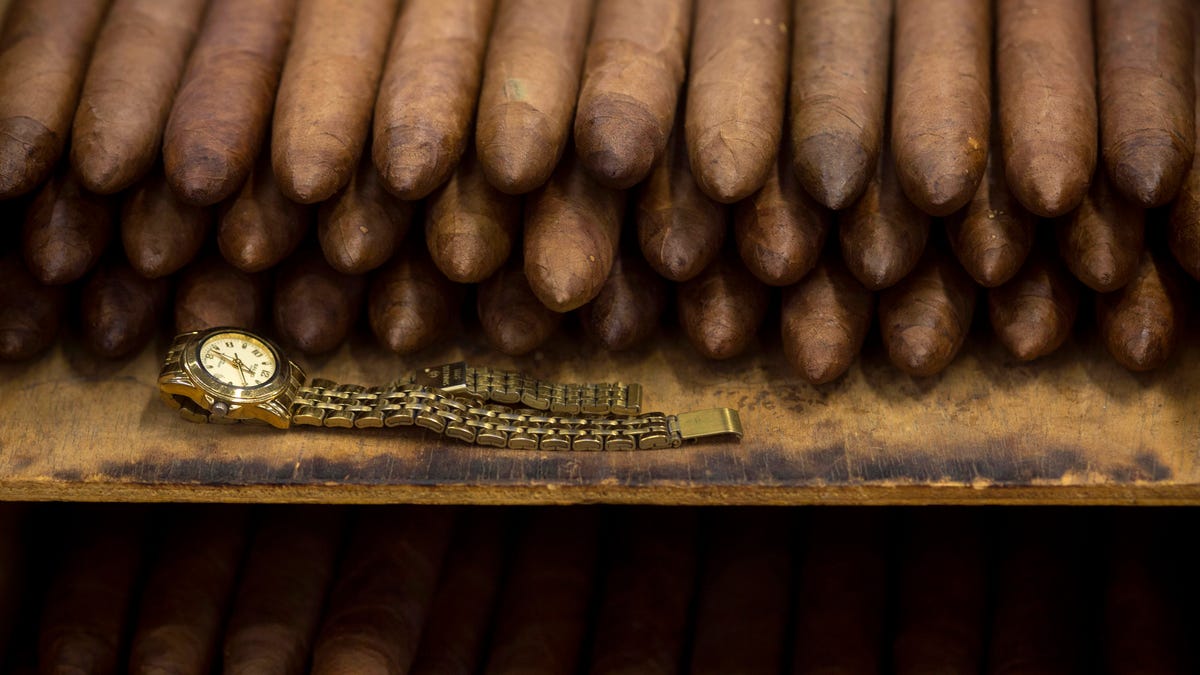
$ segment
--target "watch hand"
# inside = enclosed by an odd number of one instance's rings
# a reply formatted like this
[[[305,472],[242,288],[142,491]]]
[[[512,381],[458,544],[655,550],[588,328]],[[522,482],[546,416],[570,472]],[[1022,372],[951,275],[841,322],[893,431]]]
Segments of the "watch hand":
[[[253,371],[244,364],[240,359],[240,357],[231,357],[214,349],[211,352],[234,367],[239,369],[239,373],[243,371],[252,373]],[[243,377],[243,382],[244,381],[244,374]]]

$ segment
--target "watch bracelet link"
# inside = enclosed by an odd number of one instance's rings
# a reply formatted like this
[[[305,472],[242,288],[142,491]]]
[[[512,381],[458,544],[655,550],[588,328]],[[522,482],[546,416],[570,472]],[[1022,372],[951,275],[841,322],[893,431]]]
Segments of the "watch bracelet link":
[[[481,403],[488,401],[505,405],[517,405],[558,415],[638,415],[641,411],[642,387],[638,384],[610,383],[566,384],[545,382],[516,371],[505,371],[467,366],[463,361],[421,370],[413,382],[454,395],[463,394]]]

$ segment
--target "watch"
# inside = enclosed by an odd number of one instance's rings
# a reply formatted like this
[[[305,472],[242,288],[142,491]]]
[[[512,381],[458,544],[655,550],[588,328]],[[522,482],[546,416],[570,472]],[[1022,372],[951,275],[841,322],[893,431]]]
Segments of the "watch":
[[[306,373],[269,339],[235,327],[220,327],[178,335],[169,347],[158,381],[161,397],[190,422],[259,422],[283,429],[295,426],[370,428],[417,426],[451,438],[478,445],[525,450],[626,451],[678,447],[684,440],[727,435],[741,439],[742,429],[737,410],[716,408],[672,415],[642,411],[642,387],[636,383],[552,384],[516,372],[477,368],[458,362],[421,369],[412,376],[375,387],[314,379],[306,384]]]

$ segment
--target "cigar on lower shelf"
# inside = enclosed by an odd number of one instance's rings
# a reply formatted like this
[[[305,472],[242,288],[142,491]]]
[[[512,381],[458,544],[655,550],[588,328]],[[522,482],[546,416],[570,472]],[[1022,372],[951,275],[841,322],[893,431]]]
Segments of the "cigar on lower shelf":
[[[0,296],[0,360],[19,360],[31,358],[49,347],[57,336],[64,314],[67,301],[66,289],[59,286],[48,286],[41,283],[28,271],[23,260],[15,251],[0,257],[0,286],[4,291]]]
[[[167,300],[168,284],[166,279],[146,279],[123,260],[113,259],[101,263],[84,282],[81,293],[79,310],[85,344],[97,355],[113,359],[126,357],[136,353],[150,341],[158,330]]]
[[[265,153],[235,197],[221,206],[216,239],[221,253],[231,264],[247,272],[258,272],[272,267],[289,256],[303,241],[312,219],[312,209],[294,202],[284,196],[278,186]]]
[[[607,350],[617,351],[631,348],[647,340],[657,329],[668,299],[669,290],[666,282],[651,269],[638,252],[625,250],[619,253],[608,277],[598,295],[580,310],[581,321],[586,333]]]
[[[68,283],[82,278],[98,262],[112,235],[116,207],[112,199],[86,192],[75,175],[64,167],[53,175],[39,191],[27,208],[22,233],[23,254],[28,268],[40,282],[54,285]]]
[[[314,638],[326,600],[327,591],[333,577],[342,540],[344,513],[337,507],[324,506],[269,506],[260,511],[256,530],[250,543],[225,630],[223,648],[223,669],[229,675],[257,675],[263,673],[277,673],[281,675],[300,675],[306,671]]]
[[[876,167],[876,171],[859,198],[850,208],[838,213],[837,222],[842,255],[848,269],[869,290],[879,290],[892,286],[906,276],[916,265],[925,249],[929,235],[931,218],[913,204],[904,193],[896,177],[894,162],[890,153],[882,152]]]
[[[331,268],[319,251],[311,248],[301,251],[289,258],[276,272],[273,303],[273,318],[276,329],[284,342],[307,354],[319,354],[333,350],[345,340],[355,322],[359,317],[367,284],[365,276],[343,274]]]
[[[155,171],[144,178],[125,196],[120,213],[120,230],[126,257],[134,268],[142,275],[149,278],[163,277],[178,271],[198,254],[205,241],[213,220],[211,209],[186,204],[178,200],[161,173]]]
[[[588,671],[589,675],[622,675],[630,673],[645,675],[673,675],[681,672],[686,650],[691,603],[698,567],[698,517],[695,511],[670,508],[647,509],[626,511],[614,517],[610,527],[614,534],[605,546],[610,552],[604,563],[603,595],[595,620]]]
[[[1015,276],[1003,285],[987,290],[990,322],[1000,342],[1019,360],[1028,361],[1050,354],[1059,348],[1069,336],[1078,312],[1080,289],[1077,280],[1069,274],[1058,259],[1041,251],[1033,254]]]
[[[341,563],[314,649],[311,672],[315,675],[331,675],[337,673],[408,673],[418,647],[418,641],[433,599],[454,519],[453,511],[445,507],[381,508],[360,511]]]
[[[468,149],[446,182],[431,194],[426,204],[425,238],[432,260],[447,278],[460,283],[478,283],[493,275],[509,257],[521,227],[521,203],[519,198],[501,192],[488,183],[473,150]]]
[[[917,376],[930,376],[942,371],[957,355],[969,330],[976,301],[977,287],[948,252],[935,248],[928,251],[913,272],[898,284],[881,293],[879,300],[879,319],[884,343],[892,363],[907,374]]]
[[[1125,199],[1113,189],[1103,172],[1097,172],[1087,194],[1075,211],[1058,220],[1056,227],[1060,255],[1072,273],[1086,286],[1101,293],[1117,290],[1129,282],[1135,272],[1144,245],[1145,227],[1145,213],[1142,208]]]
[[[407,354],[423,349],[447,333],[447,328],[458,307],[459,288],[444,277],[433,263],[420,241],[405,243],[404,249],[372,276],[368,296],[368,318],[373,332],[380,343],[396,353]]]
[[[679,285],[677,292],[678,317],[686,335],[694,348],[709,359],[727,359],[742,353],[748,348],[765,316],[769,293],[768,288],[748,272],[733,252],[727,252],[713,262],[698,276]]]
[[[223,625],[245,548],[248,514],[244,506],[176,506],[157,516],[167,529],[145,574],[129,653],[129,671],[139,673],[161,672],[182,675],[207,675],[219,663],[218,650]]]
[[[829,249],[815,268],[797,284],[784,289],[781,310],[782,342],[785,356],[795,372],[811,384],[822,384],[835,380],[847,370],[859,353],[869,328],[875,304],[874,294],[863,286],[846,268],[837,250]]]
[[[399,243],[403,241],[412,221],[414,207],[412,203],[399,200],[386,191],[381,178],[368,157],[364,158],[344,189],[320,205],[317,217],[317,235],[326,259],[332,267],[345,274],[362,274],[378,267],[391,258]]]
[[[1132,371],[1151,370],[1163,365],[1170,357],[1178,344],[1187,309],[1182,281],[1174,262],[1161,254],[1143,251],[1133,276],[1129,283],[1117,291],[1096,295],[1096,312],[1101,335],[1110,354],[1123,366]]]
[[[179,274],[174,295],[174,322],[176,334],[223,326],[253,329],[260,327],[266,314],[268,278],[264,273],[246,273],[232,266],[219,255],[211,254],[192,263]]]
[[[537,673],[545,675],[569,675],[579,671],[588,619],[588,612],[595,583],[599,534],[599,513],[587,507],[539,509],[531,512],[517,541],[510,572],[506,577],[494,621],[490,650],[483,673],[490,675],[505,673]]]
[[[479,284],[477,292],[477,311],[484,336],[493,347],[505,354],[518,355],[528,353],[541,345],[557,330],[563,315],[548,308],[535,296],[526,279],[520,255],[515,257],[492,276]]]

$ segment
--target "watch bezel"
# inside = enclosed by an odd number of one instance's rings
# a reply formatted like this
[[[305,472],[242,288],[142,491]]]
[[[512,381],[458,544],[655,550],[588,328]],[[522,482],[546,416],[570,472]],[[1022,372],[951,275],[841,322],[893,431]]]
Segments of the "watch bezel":
[[[291,362],[283,356],[279,347],[269,339],[244,329],[233,327],[217,327],[197,333],[181,352],[181,365],[183,370],[199,389],[216,400],[237,404],[248,404],[261,403],[279,396],[288,387],[291,377]],[[276,364],[275,372],[262,384],[244,387],[226,384],[210,374],[200,361],[201,347],[209,338],[222,333],[231,333],[243,335],[263,344],[270,352]]]

